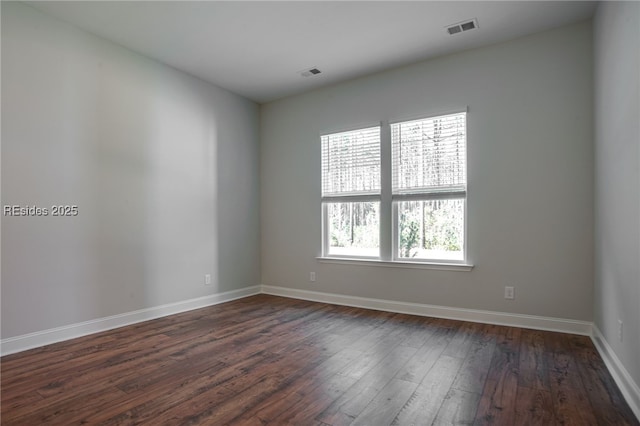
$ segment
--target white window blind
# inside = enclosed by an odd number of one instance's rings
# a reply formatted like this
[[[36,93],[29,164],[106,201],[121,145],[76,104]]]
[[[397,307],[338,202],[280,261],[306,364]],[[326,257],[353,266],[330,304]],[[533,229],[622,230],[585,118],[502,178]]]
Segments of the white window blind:
[[[466,191],[466,113],[458,113],[448,115],[391,124],[392,156],[392,189],[394,195],[442,192],[449,193],[462,193]]]
[[[380,194],[380,127],[373,127],[357,130],[321,136],[322,161],[322,197],[360,195],[373,195]]]

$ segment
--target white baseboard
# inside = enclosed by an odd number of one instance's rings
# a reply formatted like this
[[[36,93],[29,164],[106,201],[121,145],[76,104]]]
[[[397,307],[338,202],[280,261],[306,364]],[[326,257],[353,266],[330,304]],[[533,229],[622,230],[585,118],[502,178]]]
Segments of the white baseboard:
[[[591,336],[592,322],[518,314],[468,309],[386,300],[294,289],[276,286],[262,285],[262,293],[312,301],[313,301],[399,313],[475,322],[560,332]]]
[[[145,321],[226,302],[260,293],[260,285],[245,288],[163,305],[139,310],[55,328],[28,334],[0,340],[0,352],[2,356],[54,343]]]
[[[635,382],[602,334],[598,327],[594,323],[592,339],[599,353],[603,359],[607,368],[611,374],[633,412],[640,421],[640,387]]]
[[[46,345],[165,316],[213,305],[261,293],[320,302],[393,312],[475,322],[476,322],[562,332],[592,336],[592,323],[588,322],[554,318],[469,309],[386,300],[294,289],[276,286],[260,285],[202,297],[116,315],[0,340],[0,355],[6,355]]]

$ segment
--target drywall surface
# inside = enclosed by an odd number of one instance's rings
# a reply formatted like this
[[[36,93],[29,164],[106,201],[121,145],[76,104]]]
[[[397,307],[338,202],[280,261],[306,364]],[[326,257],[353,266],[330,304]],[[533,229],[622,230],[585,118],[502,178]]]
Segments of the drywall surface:
[[[262,284],[372,298],[592,321],[593,299],[593,222],[592,41],[591,22],[585,22],[501,44],[451,55],[374,75],[266,104],[261,106],[261,190]],[[454,111],[468,107],[468,224],[469,261],[476,266],[470,272],[396,268],[319,262],[316,258],[321,252],[320,134],[401,119]],[[508,301],[503,297],[505,285],[515,286],[516,299]],[[316,272],[316,283],[309,282],[309,271]]]
[[[252,102],[77,29],[20,3],[2,2],[2,205],[47,208],[48,216],[2,216],[2,339],[85,321],[237,289],[259,284],[259,187],[258,106]],[[76,216],[53,216],[52,206],[78,206]],[[211,274],[211,286],[205,286],[204,274]]]
[[[640,385],[640,51],[637,46],[640,39],[640,2],[602,2],[594,18],[595,108],[595,230],[596,271],[594,300],[595,306],[595,323],[607,341],[636,383]],[[623,321],[623,338],[620,342],[618,320]]]

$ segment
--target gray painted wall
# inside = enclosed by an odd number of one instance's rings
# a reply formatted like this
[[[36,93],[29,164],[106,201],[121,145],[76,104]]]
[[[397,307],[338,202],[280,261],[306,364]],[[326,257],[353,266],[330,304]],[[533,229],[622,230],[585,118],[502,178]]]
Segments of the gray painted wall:
[[[14,336],[259,284],[259,187],[258,106],[252,102],[46,16],[23,4],[2,2],[2,204],[47,207],[61,204],[78,205],[77,217],[2,217],[2,339]],[[212,287],[203,286],[205,273],[212,274]]]
[[[261,188],[262,284],[373,298],[591,321],[593,309],[593,224],[592,41],[591,22],[585,22],[505,43],[431,60],[270,103],[261,106]],[[388,120],[453,110],[469,106],[468,123],[468,224],[470,261],[476,265],[471,272],[389,268],[369,266],[319,263],[316,258],[320,253],[320,134]],[[516,286],[516,300],[508,301],[503,298],[504,285]],[[317,272],[317,282],[309,283],[309,271]]]
[[[601,2],[594,20],[595,82],[595,154],[596,158],[595,211],[595,241],[596,253],[595,298],[595,324],[634,380],[636,384],[640,384],[640,50],[638,46],[640,39],[640,2]],[[618,339],[618,320],[623,321],[623,341]]]

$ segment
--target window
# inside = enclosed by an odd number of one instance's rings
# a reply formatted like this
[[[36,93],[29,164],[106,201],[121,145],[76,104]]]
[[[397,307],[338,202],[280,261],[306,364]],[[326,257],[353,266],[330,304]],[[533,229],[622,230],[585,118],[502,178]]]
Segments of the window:
[[[466,180],[466,114],[462,113],[391,124],[392,164],[392,193],[395,224],[395,259],[447,260],[464,260]]]
[[[361,257],[379,257],[379,246],[380,226],[379,213],[381,186],[380,141],[380,126],[322,136],[322,187],[324,254],[332,256]]]
[[[322,183],[323,257],[369,258],[391,261],[463,263],[466,259],[465,250],[466,198],[467,192],[466,164],[466,112],[394,123],[346,132],[322,135]]]

